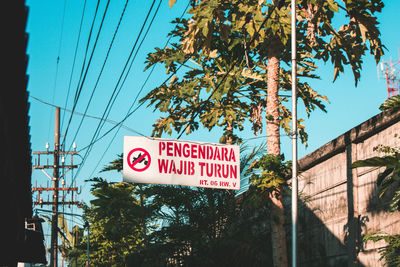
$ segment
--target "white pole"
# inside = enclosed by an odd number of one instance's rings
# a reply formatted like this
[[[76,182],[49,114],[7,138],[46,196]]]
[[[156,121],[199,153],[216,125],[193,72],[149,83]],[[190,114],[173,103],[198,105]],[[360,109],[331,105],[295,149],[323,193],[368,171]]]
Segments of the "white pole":
[[[85,225],[86,228],[87,226],[87,261],[86,266],[89,267],[90,267],[90,256],[89,258],[90,254],[90,226],[88,222],[86,220]]]
[[[297,213],[298,205],[297,200],[298,196],[297,165],[297,96],[296,87],[297,83],[296,62],[296,0],[291,0],[291,51],[292,79],[292,267],[297,267]]]

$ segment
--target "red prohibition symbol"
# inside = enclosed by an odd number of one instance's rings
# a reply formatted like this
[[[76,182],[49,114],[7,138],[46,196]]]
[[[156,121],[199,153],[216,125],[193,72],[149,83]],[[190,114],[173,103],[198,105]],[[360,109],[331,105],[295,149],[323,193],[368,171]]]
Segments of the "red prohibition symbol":
[[[135,148],[128,153],[127,162],[130,168],[138,172],[142,172],[149,168],[151,161],[151,157],[149,153],[144,149],[140,148]],[[133,157],[131,160],[131,157],[133,153],[134,153],[135,153]],[[142,163],[144,164],[140,164],[140,168],[137,164]],[[140,153],[136,153],[134,152],[138,152]],[[144,167],[141,166],[144,165]]]

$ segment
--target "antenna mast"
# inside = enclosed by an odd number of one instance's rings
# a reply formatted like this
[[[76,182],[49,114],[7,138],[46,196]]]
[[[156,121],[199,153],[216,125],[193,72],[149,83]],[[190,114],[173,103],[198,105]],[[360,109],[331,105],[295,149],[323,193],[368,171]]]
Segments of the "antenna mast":
[[[382,75],[385,79],[387,88],[388,95],[388,98],[400,94],[400,60],[396,61],[392,61],[392,59],[388,60],[390,61],[384,61],[379,64],[378,75],[379,79]]]

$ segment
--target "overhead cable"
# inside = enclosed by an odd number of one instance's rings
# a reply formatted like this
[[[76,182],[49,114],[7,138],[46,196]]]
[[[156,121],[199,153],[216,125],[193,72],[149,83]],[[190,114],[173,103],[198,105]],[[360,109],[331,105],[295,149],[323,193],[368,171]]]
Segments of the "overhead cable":
[[[137,94],[134,100],[128,110],[123,121],[125,121],[128,117],[132,115],[134,113],[131,113],[132,109],[136,103],[136,102],[138,98],[148,81],[154,70],[156,65],[153,65],[148,75]],[[123,125],[124,124],[120,124],[117,129],[109,143],[107,147],[98,161],[90,176],[91,177],[94,173],[102,160],[107,152],[114,141],[120,129]],[[160,7],[160,4],[159,4],[150,24],[150,25],[147,30],[145,36],[146,36],[154,19],[159,7]],[[182,13],[180,17],[181,20],[182,18],[186,12],[190,4],[190,1]],[[171,35],[167,40],[164,46],[165,47],[168,45],[172,37]],[[139,45],[141,45],[144,39],[143,37],[141,44]],[[96,139],[95,142],[96,142],[100,139]],[[111,128],[114,129],[115,127]],[[109,133],[110,131],[106,132]],[[140,134],[143,136],[145,135]],[[176,25],[175,28],[176,30]],[[135,55],[136,56],[137,52]],[[134,109],[137,110],[139,109]]]
[[[87,1],[85,0],[84,3],[81,18],[80,23],[77,40],[76,42],[74,54],[73,61],[70,74],[68,86],[66,99],[65,101],[64,108],[66,108],[69,99],[70,91],[72,83],[72,79],[75,67],[76,60],[79,44],[81,35],[84,16],[86,8],[86,3]],[[65,113],[63,113],[61,123],[61,129],[63,129],[64,120],[65,116]]]
[[[85,117],[104,121],[112,124],[116,126],[114,127],[120,127],[127,130],[139,135],[144,136],[144,134],[121,123],[114,120],[108,119],[103,119],[99,117],[82,113],[61,107],[55,105],[47,102],[39,98],[29,95],[29,97],[38,101],[44,104],[54,107],[58,107],[62,110],[72,113],[72,112],[76,115],[83,116]]]
[[[85,109],[84,114],[86,114],[91,103],[93,97],[96,90],[104,69],[104,68],[109,57],[110,52],[114,43],[115,38],[119,29],[120,25],[125,13],[129,0],[127,0],[125,3],[123,10],[116,28],[115,30],[107,52],[100,71],[93,89],[92,90],[88,103],[86,105]],[[83,121],[85,117],[83,116],[81,120],[73,138],[72,137],[72,141],[76,140],[76,138],[82,125]]]
[[[125,72],[128,66],[130,62],[135,49],[138,42],[149,17],[154,6],[155,2],[155,0],[153,0],[151,7],[147,14],[144,22],[140,30],[139,34],[129,55],[128,59],[127,59],[121,74],[107,104],[107,105],[103,113],[102,118],[107,118],[109,113],[109,109],[111,110],[112,105],[113,101],[118,95],[122,87],[122,85],[120,88],[117,93],[117,91],[118,87],[125,73],[125,77],[125,80],[129,72],[130,68],[129,69],[126,73]],[[74,181],[80,172],[91,150],[93,145],[92,145],[87,148],[87,149],[83,158],[83,162],[82,163],[78,169],[75,176],[73,180]],[[94,133],[90,142],[91,144],[97,138],[103,125],[102,121],[100,121]]]
[[[74,104],[72,110],[74,111],[76,107],[81,94],[84,83],[86,79],[87,74],[93,58],[94,53],[96,49],[98,40],[101,32],[104,20],[109,6],[110,0],[108,0],[107,3],[99,28],[94,45],[85,71],[82,78],[80,85],[78,83],[78,86],[75,95]],[[65,146],[66,137],[72,120],[73,114],[72,112],[71,115],[69,119],[62,143],[63,146]],[[96,8],[96,14],[98,8],[99,2]],[[87,47],[87,49],[89,44],[89,40],[88,39]],[[88,37],[90,38],[91,33]],[[94,23],[94,19],[93,22],[92,27]]]

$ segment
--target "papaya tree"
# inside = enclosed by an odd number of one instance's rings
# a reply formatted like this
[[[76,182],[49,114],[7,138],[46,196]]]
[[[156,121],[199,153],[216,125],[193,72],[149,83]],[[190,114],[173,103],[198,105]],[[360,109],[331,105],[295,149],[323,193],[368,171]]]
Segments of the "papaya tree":
[[[257,0],[226,1],[222,0],[199,0],[192,2],[192,7],[188,12],[189,19],[174,19],[175,29],[169,33],[173,40],[169,47],[158,48],[147,56],[147,69],[155,64],[163,64],[170,77],[169,81],[151,90],[141,101],[146,101],[157,110],[165,114],[154,124],[153,137],[178,131],[179,137],[184,133],[189,134],[201,127],[211,130],[217,126],[225,131],[219,142],[233,143],[241,141],[237,134],[249,121],[255,134],[262,133],[265,121],[268,153],[280,157],[280,128],[290,135],[291,112],[285,105],[289,98],[284,94],[291,89],[290,62],[291,58],[290,41],[291,25],[290,14],[290,0],[273,1]],[[324,101],[328,99],[313,89],[307,81],[317,78],[317,64],[330,61],[333,65],[333,82],[348,66],[353,72],[355,84],[359,81],[363,57],[367,53],[372,54],[378,63],[383,52],[376,13],[381,11],[383,4],[381,0],[323,0],[298,0],[297,7],[297,95],[302,100],[308,115],[316,108],[325,111]],[[279,220],[272,220],[273,257],[275,266],[287,266],[286,239],[283,222]],[[272,189],[268,191],[269,200],[275,205],[276,218],[283,218],[282,189],[281,184]],[[298,122],[299,136],[302,142],[306,142],[307,134],[300,120]],[[341,25],[334,24],[333,18],[344,15]]]

